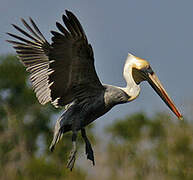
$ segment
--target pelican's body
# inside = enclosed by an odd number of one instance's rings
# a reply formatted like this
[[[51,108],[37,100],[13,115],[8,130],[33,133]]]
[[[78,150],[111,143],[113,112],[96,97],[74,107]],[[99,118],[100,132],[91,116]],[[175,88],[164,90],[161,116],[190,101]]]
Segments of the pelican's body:
[[[174,113],[180,118],[182,117],[165,90],[157,77],[146,60],[137,57],[131,54],[128,54],[123,71],[123,75],[127,83],[126,87],[118,87],[101,83],[96,73],[94,65],[94,57],[92,48],[88,41],[83,29],[77,18],[70,12],[66,10],[66,16],[63,14],[63,21],[66,27],[66,28],[57,22],[56,25],[60,32],[50,31],[53,35],[51,44],[49,44],[37,27],[33,20],[30,18],[32,27],[22,18],[22,22],[31,34],[28,33],[17,26],[13,25],[16,29],[31,40],[25,39],[19,36],[9,33],[7,34],[21,41],[16,41],[8,40],[8,42],[12,43],[20,59],[30,74],[30,78],[33,88],[40,103],[43,104],[50,102],[56,107],[61,106],[65,107],[65,111],[57,121],[55,127],[53,140],[50,147],[52,151],[64,132],[72,131],[72,136],[73,148],[67,166],[68,168],[72,169],[74,165],[76,153],[76,140],[78,131],[81,130],[82,137],[85,141],[87,158],[91,160],[94,165],[94,154],[90,143],[86,135],[85,127],[90,123],[110,110],[115,105],[129,102],[137,98],[140,92],[140,88],[139,84],[143,81],[148,81],[149,83]]]
[[[81,124],[81,125],[78,130],[82,127],[84,127],[95,120],[99,117],[103,115],[111,109],[115,105],[129,102],[129,96],[121,89],[120,88],[109,85],[104,85],[104,90],[100,91],[94,96],[82,101],[78,99],[77,99],[66,107],[66,110],[57,123],[59,123],[59,124],[56,128],[55,132],[59,132],[58,131],[62,125],[63,129],[62,127],[62,133],[67,131],[72,130],[72,123],[74,119],[78,118]]]

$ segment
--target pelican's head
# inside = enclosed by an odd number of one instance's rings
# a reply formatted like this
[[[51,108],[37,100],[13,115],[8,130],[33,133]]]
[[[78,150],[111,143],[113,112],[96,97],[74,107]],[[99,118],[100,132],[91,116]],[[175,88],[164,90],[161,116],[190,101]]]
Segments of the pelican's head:
[[[155,73],[152,69],[148,61],[145,60],[135,56],[131,54],[128,54],[128,58],[127,58],[124,70],[124,76],[126,76],[126,74],[129,70],[134,81],[137,85],[143,81],[148,81],[148,82],[151,86],[157,93],[171,110],[172,110],[179,119],[182,119],[182,116],[167,93],[163,86],[159,80]]]

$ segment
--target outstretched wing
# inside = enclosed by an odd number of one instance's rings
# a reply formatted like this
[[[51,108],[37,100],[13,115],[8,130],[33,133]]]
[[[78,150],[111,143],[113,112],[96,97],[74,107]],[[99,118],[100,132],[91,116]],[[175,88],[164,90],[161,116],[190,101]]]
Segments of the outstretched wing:
[[[8,42],[12,43],[20,59],[27,68],[26,70],[30,72],[30,79],[32,83],[32,86],[40,103],[43,104],[50,102],[55,106],[63,106],[71,102],[76,99],[83,100],[94,95],[103,89],[103,87],[99,80],[94,67],[94,58],[92,48],[88,42],[82,26],[78,20],[70,11],[66,11],[66,16],[63,14],[63,21],[66,27],[66,28],[57,22],[56,25],[60,32],[50,31],[53,35],[52,40],[52,44],[48,43],[31,18],[30,20],[32,27],[24,20],[22,18],[22,22],[31,34],[28,33],[17,26],[13,25],[17,30],[30,39],[30,40],[25,39],[22,37],[9,33],[7,34],[21,41],[16,41],[8,40]]]

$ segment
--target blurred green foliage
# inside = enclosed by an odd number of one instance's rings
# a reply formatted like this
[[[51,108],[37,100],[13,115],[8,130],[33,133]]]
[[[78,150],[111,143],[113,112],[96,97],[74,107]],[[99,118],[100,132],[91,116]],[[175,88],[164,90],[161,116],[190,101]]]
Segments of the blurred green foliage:
[[[154,117],[150,118],[143,113],[138,113],[121,120],[117,120],[114,124],[107,128],[107,132],[111,134],[111,140],[108,146],[107,157],[109,177],[108,179],[114,180],[115,179],[124,180],[128,179],[159,180],[183,180],[189,180],[193,179],[193,126],[192,121],[182,121],[174,120],[167,115],[163,114],[156,114]]]
[[[66,163],[71,147],[71,137],[69,133],[65,135],[63,139],[57,146],[54,153],[49,152],[49,146],[52,139],[53,124],[59,111],[50,105],[43,106],[39,104],[32,89],[26,72],[23,66],[14,55],[9,55],[5,56],[0,56],[0,179],[6,179],[4,180],[15,179],[63,179],[69,176],[73,179],[84,179],[84,173],[77,168],[71,173],[66,168]]]
[[[22,65],[14,55],[0,56],[0,179],[5,180],[40,180],[44,179],[49,180],[59,179],[76,180],[99,180],[155,180],[193,180],[193,120],[178,121],[163,113],[156,114],[152,117],[148,117],[145,113],[136,113],[123,119],[119,119],[107,127],[104,133],[97,140],[97,146],[94,148],[96,161],[96,165],[93,169],[90,162],[86,167],[83,164],[80,168],[77,164],[72,172],[66,169],[66,163],[71,147],[71,133],[65,134],[63,138],[56,147],[54,153],[51,153],[48,148],[52,139],[52,130],[58,115],[58,110],[49,105],[43,106],[39,104],[33,92],[26,72]],[[83,151],[80,156],[85,156],[84,161],[86,161],[86,157]],[[90,137],[92,144],[96,138]],[[83,141],[79,138],[80,146]],[[110,135],[110,138],[105,136]]]

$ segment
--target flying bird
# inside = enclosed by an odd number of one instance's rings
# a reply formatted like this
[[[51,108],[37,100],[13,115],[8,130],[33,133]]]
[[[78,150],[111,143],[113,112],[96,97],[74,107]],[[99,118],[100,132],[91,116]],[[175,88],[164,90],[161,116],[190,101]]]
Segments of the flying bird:
[[[87,159],[91,160],[94,166],[95,163],[93,150],[88,138],[87,137],[85,127],[92,122],[107,112],[116,105],[126,103],[136,99],[140,92],[140,83],[146,80],[179,119],[182,119],[182,116],[165,90],[155,73],[152,69],[148,61],[128,53],[123,71],[123,75],[127,84],[126,87],[119,87],[111,85],[103,84],[100,81],[95,70],[94,63],[94,56],[92,47],[88,41],[85,33],[79,21],[73,13],[67,10],[65,15],[62,16],[64,26],[58,22],[55,23],[59,31],[51,31],[52,36],[51,43],[47,41],[33,20],[29,18],[30,24],[23,19],[20,19],[27,30],[24,30],[18,26],[13,24],[13,27],[27,38],[10,33],[6,33],[17,40],[7,40],[15,48],[19,58],[30,74],[30,79],[38,101],[43,105],[49,102],[53,104],[56,108],[60,107],[64,107],[65,111],[57,121],[55,126],[53,138],[52,142],[50,146],[50,150],[53,151],[55,146],[65,132],[72,131],[72,144],[73,146],[66,167],[72,170],[76,159],[77,148],[76,144],[77,134],[80,130],[85,143]]]

